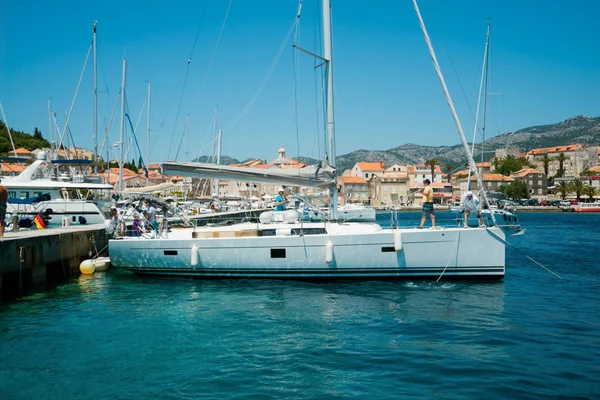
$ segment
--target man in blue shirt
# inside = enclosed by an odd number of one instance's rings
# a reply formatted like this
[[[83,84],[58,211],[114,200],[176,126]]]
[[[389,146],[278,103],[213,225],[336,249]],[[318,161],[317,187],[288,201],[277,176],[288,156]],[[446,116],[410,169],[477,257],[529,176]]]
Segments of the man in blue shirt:
[[[275,198],[275,211],[285,211],[285,206],[284,189],[279,187],[277,196]]]

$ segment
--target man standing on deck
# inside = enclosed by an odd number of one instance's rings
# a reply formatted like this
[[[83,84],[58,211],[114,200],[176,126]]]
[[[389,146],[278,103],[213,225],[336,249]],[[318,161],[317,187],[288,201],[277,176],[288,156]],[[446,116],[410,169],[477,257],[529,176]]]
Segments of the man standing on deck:
[[[150,227],[151,227],[156,231],[158,231],[158,224],[156,220],[156,211],[155,207],[151,205],[150,200],[146,200],[145,202],[146,208],[145,213],[145,217],[148,222]]]
[[[433,200],[433,189],[429,186],[431,182],[429,179],[425,179],[422,183],[426,186],[418,191],[423,195],[423,201],[422,216],[420,224],[416,229],[422,229],[425,222],[428,213],[431,219],[432,225],[431,229],[436,229],[435,224],[435,220]]]
[[[279,187],[277,196],[275,198],[275,211],[285,211],[285,206],[284,189]]]
[[[7,204],[8,198],[8,193],[6,187],[1,184],[1,177],[0,179],[0,238],[2,238],[4,234],[4,232],[6,225],[5,219],[6,215]]]

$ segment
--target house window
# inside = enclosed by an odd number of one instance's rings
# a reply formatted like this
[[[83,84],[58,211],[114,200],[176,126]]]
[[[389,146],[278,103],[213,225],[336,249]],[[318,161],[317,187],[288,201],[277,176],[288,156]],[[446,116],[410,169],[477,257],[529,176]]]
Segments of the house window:
[[[529,186],[533,186],[533,180],[529,180]]]
[[[541,186],[543,185],[543,181],[542,180],[538,180],[538,185]]]
[[[365,178],[368,178],[369,176],[369,174],[367,173],[365,173]]]
[[[487,182],[487,186],[490,187],[492,186],[492,182]]]
[[[538,189],[538,194],[540,194],[541,196],[542,192],[542,189],[540,189],[542,188]]]

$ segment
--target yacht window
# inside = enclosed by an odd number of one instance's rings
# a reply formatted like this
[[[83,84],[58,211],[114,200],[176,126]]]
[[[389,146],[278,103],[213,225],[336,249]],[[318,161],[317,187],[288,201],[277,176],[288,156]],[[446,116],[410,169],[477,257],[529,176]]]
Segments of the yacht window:
[[[28,199],[29,197],[29,192],[25,191],[21,191],[23,192],[20,192],[20,199]]]
[[[9,198],[14,198],[12,199],[16,198],[16,192],[14,191],[10,191],[8,192]]]
[[[36,198],[42,195],[42,192],[33,192],[33,197]]]
[[[62,188],[61,190],[60,188],[60,194],[62,199],[69,199],[69,194],[67,189],[66,188]]]
[[[286,258],[286,249],[271,249],[271,258]]]

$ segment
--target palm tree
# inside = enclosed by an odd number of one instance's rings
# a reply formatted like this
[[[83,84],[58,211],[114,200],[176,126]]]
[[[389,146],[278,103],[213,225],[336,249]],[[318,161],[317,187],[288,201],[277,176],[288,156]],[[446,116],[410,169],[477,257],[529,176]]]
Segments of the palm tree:
[[[594,198],[598,193],[599,195],[599,191],[597,187],[586,184],[583,188],[583,194],[587,195],[590,201],[590,202],[594,202]]]
[[[551,161],[550,156],[549,158],[548,154],[544,154],[542,161],[543,166],[545,175],[548,176],[549,169],[549,165]]]
[[[498,157],[493,157],[491,161],[494,168],[494,172],[498,171],[500,168],[502,163],[502,159]]]
[[[582,181],[580,180],[576,180],[571,182],[570,181],[570,186],[571,192],[573,192],[576,196],[577,201],[579,202],[582,194],[583,194],[584,185]]]
[[[559,163],[559,168],[557,174],[558,177],[563,177],[564,175],[564,163],[567,159],[567,158],[564,153],[565,152],[560,152],[558,156],[555,158]]]
[[[567,196],[571,193],[571,186],[569,182],[561,181],[555,187],[555,192],[560,194],[562,200],[565,200]]]
[[[437,159],[433,158],[428,160],[424,163],[425,166],[429,166],[431,169],[431,173],[432,177],[431,181],[434,182],[435,171],[435,167],[439,165],[440,165],[440,163]]]
[[[447,176],[447,180],[449,184],[451,180],[451,172],[453,168],[452,164],[448,163],[444,165],[444,169],[446,170]]]

